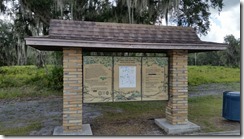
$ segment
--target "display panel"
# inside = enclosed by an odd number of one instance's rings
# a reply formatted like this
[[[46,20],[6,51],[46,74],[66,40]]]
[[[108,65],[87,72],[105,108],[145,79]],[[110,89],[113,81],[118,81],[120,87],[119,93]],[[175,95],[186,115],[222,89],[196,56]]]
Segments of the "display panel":
[[[84,89],[83,87],[84,97],[83,101],[84,103],[103,102],[112,102],[112,57],[98,56],[84,56],[83,59],[84,63],[83,68],[84,74]]]
[[[83,59],[83,103],[109,102],[132,101],[140,101],[163,100],[168,100],[168,58],[164,57],[123,57],[101,56],[84,56]]]
[[[163,57],[143,57],[142,60],[142,100],[167,100],[168,98],[168,67],[167,62],[168,64],[168,59]]]
[[[141,57],[114,57],[114,101],[141,101]]]

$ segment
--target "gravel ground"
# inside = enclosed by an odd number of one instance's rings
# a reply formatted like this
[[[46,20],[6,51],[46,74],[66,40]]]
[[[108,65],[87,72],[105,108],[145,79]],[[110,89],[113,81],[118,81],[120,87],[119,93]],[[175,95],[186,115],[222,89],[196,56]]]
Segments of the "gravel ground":
[[[0,100],[0,125],[6,129],[13,127],[22,127],[27,125],[33,122],[40,121],[42,126],[42,128],[38,131],[31,131],[29,135],[52,135],[53,130],[55,126],[58,126],[62,124],[62,97],[50,97],[48,98],[26,98],[23,100],[19,99],[13,100]],[[228,90],[235,91],[236,88],[240,88],[240,83],[236,83],[232,84],[214,84],[202,85],[193,87],[189,87],[189,97],[208,95],[213,95],[222,94],[223,92]],[[109,108],[102,108],[97,104],[83,104],[83,123],[90,123],[95,118],[102,115],[103,111],[111,111],[120,113],[123,110],[107,107]],[[164,133],[159,128],[153,127],[149,131],[141,135],[163,135]],[[154,121],[148,121],[152,123]]]
[[[0,118],[1,124],[5,129],[9,128],[13,128],[14,124],[14,128],[23,127],[37,121],[42,123],[43,128],[38,131],[33,131],[29,134],[32,135],[51,135],[54,127],[58,125],[60,125],[62,116],[62,98],[42,98],[39,100],[15,100],[7,101],[9,100],[1,101],[0,104]]]
[[[210,84],[205,84],[197,86],[189,86],[189,97],[199,96],[210,95],[218,95],[223,94],[224,91],[240,91],[240,83],[231,83],[223,84],[214,83]]]
[[[23,127],[28,125],[36,121],[41,122],[42,128],[38,131],[33,131],[28,135],[52,135],[54,127],[57,126],[62,125],[62,97],[51,97],[49,98],[32,98],[32,100],[28,99],[20,100],[21,99],[13,100],[1,100],[0,103],[0,125],[6,129],[9,128],[13,128],[14,124],[14,128]],[[98,106],[100,105],[94,104],[83,104],[83,122],[85,123],[89,123],[95,118],[101,115],[104,111],[122,112],[122,110],[110,108],[111,107],[104,107],[102,108]]]

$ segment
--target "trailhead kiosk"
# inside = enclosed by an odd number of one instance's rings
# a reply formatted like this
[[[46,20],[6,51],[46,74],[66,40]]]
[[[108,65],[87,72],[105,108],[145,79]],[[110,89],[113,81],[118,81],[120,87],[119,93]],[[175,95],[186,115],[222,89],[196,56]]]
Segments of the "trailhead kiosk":
[[[91,135],[92,133],[89,124],[82,124],[82,103],[89,103],[115,102],[128,101],[139,101],[164,100],[168,102],[166,107],[165,118],[155,120],[156,124],[165,130],[167,134],[176,134],[196,131],[201,128],[195,124],[188,121],[188,73],[187,68],[188,54],[194,52],[225,50],[227,46],[226,44],[201,41],[198,37],[193,29],[188,27],[163,26],[132,24],[108,23],[80,21],[64,20],[50,20],[50,26],[49,35],[41,37],[32,37],[26,38],[26,44],[39,50],[52,51],[63,51],[63,121],[62,125],[54,129],[54,135]],[[123,56],[112,55],[98,56],[85,55],[90,52],[119,53],[159,53],[163,55],[159,56],[139,56],[135,55]]]

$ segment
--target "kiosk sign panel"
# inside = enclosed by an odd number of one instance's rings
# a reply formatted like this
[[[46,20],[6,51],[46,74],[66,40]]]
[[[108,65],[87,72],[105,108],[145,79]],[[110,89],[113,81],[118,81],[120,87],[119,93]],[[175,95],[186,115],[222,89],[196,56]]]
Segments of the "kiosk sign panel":
[[[114,101],[141,101],[141,57],[114,57]]]
[[[102,56],[104,57],[98,56],[85,56],[83,57],[84,65],[83,69],[84,71],[84,88],[83,86],[84,100],[83,98],[84,103],[103,102],[112,102],[112,57],[108,57]]]
[[[101,56],[83,56],[83,74],[84,78],[83,85],[83,103],[108,102],[136,101],[166,100],[168,100],[168,57],[123,57]]]
[[[164,57],[143,57],[142,60],[142,100],[167,100],[168,98],[168,59]]]

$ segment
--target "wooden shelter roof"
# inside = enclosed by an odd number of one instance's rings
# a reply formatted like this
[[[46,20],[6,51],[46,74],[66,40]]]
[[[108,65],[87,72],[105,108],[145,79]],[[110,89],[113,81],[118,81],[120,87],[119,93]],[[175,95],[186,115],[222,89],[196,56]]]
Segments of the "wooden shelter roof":
[[[109,23],[101,22],[78,21],[68,20],[58,20],[54,19],[50,21],[49,36],[39,37],[34,37],[26,38],[26,44],[36,48],[40,50],[61,50],[65,47],[82,47],[85,49],[119,49],[125,49],[144,50],[159,50],[180,49],[184,49],[192,51],[201,51],[222,50],[226,49],[227,45],[221,43],[205,42],[200,40],[193,28],[187,27],[165,26],[134,24]]]

